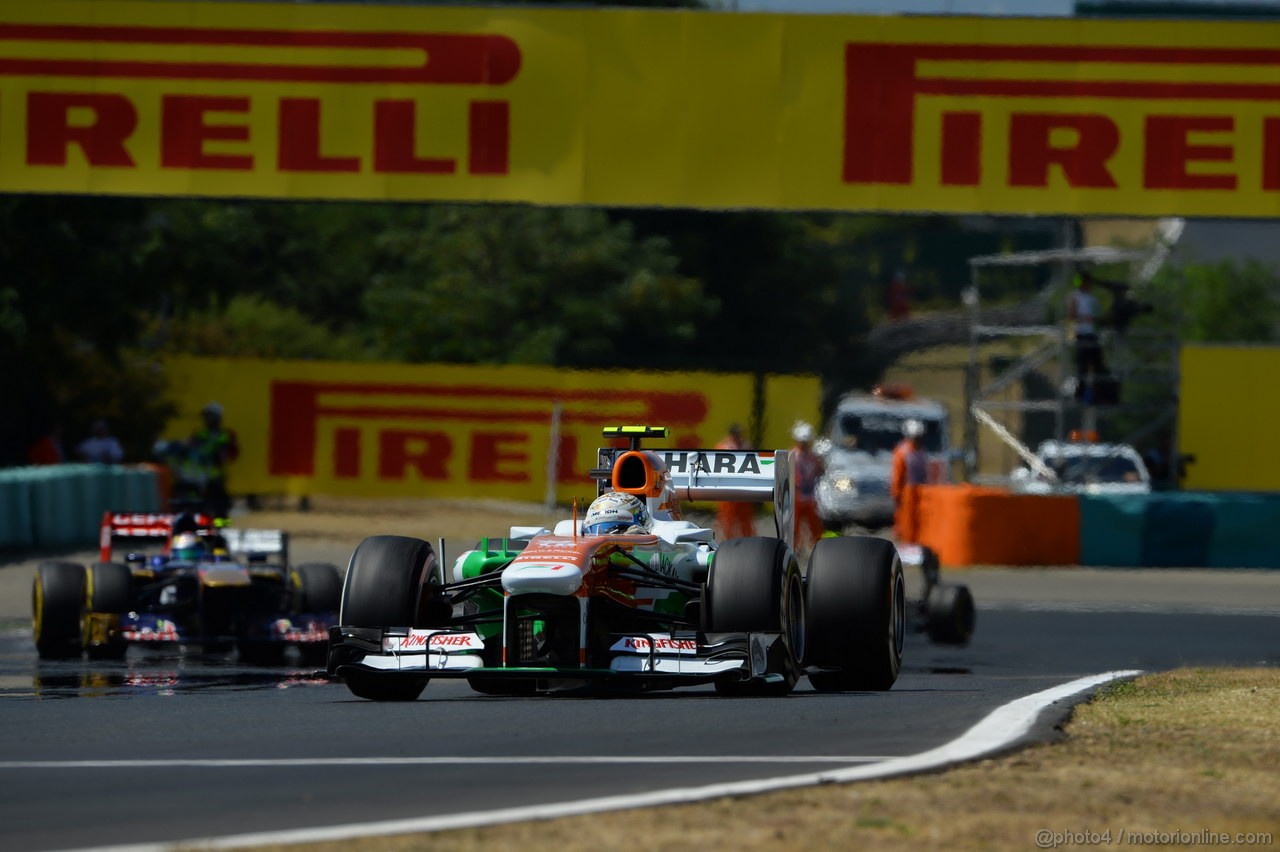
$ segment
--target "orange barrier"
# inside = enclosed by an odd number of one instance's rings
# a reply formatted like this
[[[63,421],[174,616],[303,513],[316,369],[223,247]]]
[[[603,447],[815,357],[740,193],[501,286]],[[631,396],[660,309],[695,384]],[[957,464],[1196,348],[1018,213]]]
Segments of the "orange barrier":
[[[916,543],[929,547],[937,553],[942,564],[950,567],[976,565],[1074,565],[1080,562],[1080,508],[1076,496],[1020,495],[998,489],[959,485],[926,485],[909,487],[895,525],[895,531],[900,541]]]
[[[172,486],[170,468],[166,465],[151,463],[142,463],[139,467],[152,471],[155,477],[158,506],[163,510],[168,510]]]

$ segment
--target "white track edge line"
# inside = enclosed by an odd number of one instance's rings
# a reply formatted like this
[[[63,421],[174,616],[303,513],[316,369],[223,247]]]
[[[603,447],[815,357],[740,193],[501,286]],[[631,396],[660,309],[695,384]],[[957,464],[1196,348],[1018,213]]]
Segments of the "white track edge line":
[[[581,800],[456,814],[302,829],[292,829],[208,838],[197,838],[163,843],[94,847],[101,852],[168,852],[177,848],[227,849],[254,846],[338,841],[377,836],[431,832],[675,804],[682,804],[737,795],[747,795],[814,785],[883,778],[930,770],[987,755],[1011,746],[1027,735],[1042,711],[1057,702],[1118,679],[1138,676],[1142,670],[1117,670],[1084,677],[1012,701],[997,708],[955,740],[919,754],[895,758],[880,763],[821,772]]]
[[[828,763],[870,763],[896,759],[896,755],[717,755],[701,756],[679,755],[638,756],[618,755],[548,755],[544,756],[491,756],[479,757],[457,756],[311,758],[201,758],[179,759],[28,760],[0,761],[0,770],[18,769],[136,769],[191,768],[295,768],[388,766],[540,765],[597,765],[742,763],[747,764]]]

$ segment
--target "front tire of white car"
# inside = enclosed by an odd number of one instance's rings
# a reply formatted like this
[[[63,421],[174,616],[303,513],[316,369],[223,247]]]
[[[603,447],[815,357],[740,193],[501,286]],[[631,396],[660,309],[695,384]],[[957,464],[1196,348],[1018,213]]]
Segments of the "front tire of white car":
[[[800,678],[807,639],[805,595],[799,565],[792,550],[779,538],[751,537],[725,541],[717,550],[708,575],[706,598],[707,613],[706,618],[707,631],[715,633],[781,633],[785,653],[781,681],[716,681],[717,692],[726,695],[780,696],[790,693]]]
[[[416,626],[423,593],[435,567],[435,554],[430,544],[420,539],[400,536],[374,536],[365,539],[354,551],[343,585],[340,605],[339,624],[345,627],[380,628]],[[343,676],[352,695],[374,701],[415,701],[426,687],[429,678],[355,670]]]

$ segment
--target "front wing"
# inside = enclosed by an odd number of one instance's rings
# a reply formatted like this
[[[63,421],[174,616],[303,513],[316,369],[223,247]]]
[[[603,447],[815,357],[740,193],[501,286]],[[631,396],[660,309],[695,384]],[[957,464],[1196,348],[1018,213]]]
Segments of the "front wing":
[[[191,644],[237,640],[262,645],[295,645],[301,647],[318,647],[327,642],[336,619],[336,613],[316,613],[281,615],[262,618],[226,635],[208,635],[187,619],[174,614],[149,612],[132,612],[125,614],[87,613],[85,618],[86,644],[91,647],[109,645],[116,642],[152,646]]]
[[[337,626],[330,630],[329,674],[341,677],[356,672],[376,673],[393,676],[530,680],[630,681],[653,688],[704,683],[720,680],[770,682],[783,680],[788,656],[781,633],[706,633],[696,632],[615,634],[604,666],[507,666],[486,664],[486,659],[501,659],[501,635],[486,640],[477,633],[459,630],[407,628],[360,628]]]

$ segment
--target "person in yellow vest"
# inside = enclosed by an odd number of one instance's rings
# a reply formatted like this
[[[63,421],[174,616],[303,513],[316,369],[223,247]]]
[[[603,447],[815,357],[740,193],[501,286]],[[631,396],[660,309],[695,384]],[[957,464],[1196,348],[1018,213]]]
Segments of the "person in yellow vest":
[[[228,517],[232,501],[227,488],[228,468],[239,455],[238,441],[234,431],[225,427],[222,422],[223,408],[218,402],[210,402],[201,412],[205,425],[193,434],[189,443],[190,455],[201,468],[204,482],[204,511],[215,517]]]

